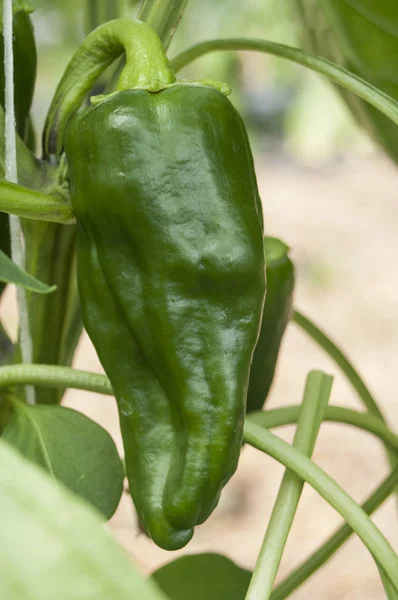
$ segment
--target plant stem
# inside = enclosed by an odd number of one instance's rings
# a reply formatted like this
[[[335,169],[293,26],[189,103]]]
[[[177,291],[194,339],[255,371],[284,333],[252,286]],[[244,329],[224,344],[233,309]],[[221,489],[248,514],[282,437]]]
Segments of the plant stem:
[[[14,88],[13,32],[13,11],[12,0],[4,0],[3,7],[4,62],[5,82],[5,179],[9,182],[16,184],[18,183],[15,120]],[[17,291],[17,300],[19,316],[19,333],[22,362],[29,364],[32,360],[33,352],[32,339],[30,333],[30,327],[26,293],[24,289],[19,287]],[[21,224],[18,216],[10,216],[11,254],[13,262],[21,268],[25,269],[25,260]],[[33,387],[29,386],[25,388],[27,404],[35,404],[35,392]]]
[[[31,364],[29,365],[23,364],[0,367],[0,388],[20,384],[27,384],[64,389],[68,388],[77,389],[94,392],[106,395],[113,395],[112,387],[107,377],[103,375],[93,373],[60,366]]]
[[[281,57],[306,67],[320,74],[327,76],[329,80],[353,93],[375,107],[398,125],[398,102],[369,83],[352,73],[325,59],[312,56],[296,48],[259,39],[235,38],[237,39],[221,39],[204,42],[190,48],[176,57],[171,62],[172,68],[177,72],[192,61],[210,52],[217,51],[242,51],[240,50],[262,52]]]
[[[112,396],[111,384],[106,376],[85,371],[81,371],[68,367],[60,367],[52,365],[40,365],[36,364],[24,365],[17,364],[0,367],[0,389],[12,385],[35,384],[47,387],[79,389]],[[380,420],[365,413],[338,406],[328,406],[325,411],[324,420],[332,422],[344,423],[369,432],[378,437],[391,447],[398,451],[398,436],[385,426]],[[268,429],[297,423],[300,412],[300,405],[271,410],[254,412],[247,416],[246,420]]]
[[[343,423],[362,429],[371,433],[378,437],[390,448],[398,451],[398,436],[387,427],[382,420],[368,413],[359,412],[354,410],[339,406],[327,406],[323,420],[332,422]],[[276,409],[264,411],[257,411],[247,415],[246,420],[262,426],[268,429],[296,423],[298,420],[300,412],[300,405],[288,406]]]
[[[328,336],[316,325],[301,313],[294,310],[292,321],[298,325],[302,329],[326,352],[339,367],[347,378],[368,411],[384,421],[383,415],[370,391],[357,371],[344,354]]]
[[[366,545],[372,555],[389,578],[393,586],[398,590],[398,556],[382,533],[358,505],[338,484],[308,458],[298,452],[284,441],[265,429],[247,420],[245,424],[244,435],[244,441],[273,457],[295,473],[299,477],[310,484],[328,503],[338,511]]]
[[[62,154],[64,134],[68,120],[90,92],[98,77],[119,57],[126,55],[126,64],[121,73],[118,84],[118,90],[132,89],[136,87],[156,92],[174,82],[175,78],[163,50],[162,44],[152,29],[144,23],[132,19],[124,18],[101,25],[87,37],[72,57],[57,88],[48,113],[43,134],[43,148],[45,157],[52,155],[58,157]]]
[[[345,355],[327,335],[305,316],[296,310],[293,314],[293,321],[311,337],[329,356],[338,366],[342,371],[352,386],[367,409],[369,413],[377,417],[385,423],[385,419],[376,401],[361,377],[357,371]],[[398,454],[387,449],[388,459],[393,470],[398,464]]]
[[[283,585],[277,587],[271,595],[270,600],[282,600],[316,571],[343,543],[352,534],[351,527],[345,526],[331,538],[302,565],[288,577]],[[334,406],[327,406],[323,420],[350,424],[374,434],[384,441],[387,447],[398,451],[398,436],[388,429],[382,420],[368,413],[361,413],[346,408]],[[294,423],[300,418],[300,406],[290,406],[264,412],[260,411],[252,413],[246,419],[267,428],[271,428]],[[384,587],[389,599],[396,599],[391,589],[390,581],[383,570],[379,568]],[[393,485],[398,483],[398,468],[393,471],[391,478],[392,485],[389,489],[390,494],[393,490]],[[363,507],[369,515],[373,505],[371,497],[371,504]],[[375,506],[372,511],[378,507]]]
[[[261,550],[257,561],[245,600],[269,600],[280,563],[301,495],[304,483],[302,479],[290,471],[286,469],[272,513]],[[310,458],[313,452],[316,440],[330,395],[333,378],[318,371],[313,371],[308,375],[293,445],[297,451]]]
[[[352,528],[348,525],[344,524],[330,536],[324,544],[314,552],[276,587],[271,595],[270,600],[284,600],[288,597],[315,572],[328,561],[345,542],[352,536],[353,532]],[[392,472],[362,505],[362,509],[369,515],[373,514],[391,494],[398,483],[398,468]]]
[[[144,0],[138,15],[138,19],[142,20],[154,29],[162,41],[165,51],[169,47],[179,23],[183,15],[184,10],[189,0]]]

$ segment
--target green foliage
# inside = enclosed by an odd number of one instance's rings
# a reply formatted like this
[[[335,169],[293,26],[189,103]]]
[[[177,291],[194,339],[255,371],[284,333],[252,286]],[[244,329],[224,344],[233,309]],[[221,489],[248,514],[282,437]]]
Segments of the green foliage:
[[[152,582],[145,580],[132,564],[130,559],[118,545],[102,528],[99,515],[74,495],[53,481],[41,470],[23,458],[4,441],[0,441],[0,525],[1,533],[0,556],[0,598],[11,600],[167,600],[163,593]]]
[[[159,569],[151,577],[167,595],[173,600],[243,600],[249,586],[251,575],[249,571],[239,567],[226,557],[216,554],[207,553],[181,557]]]
[[[14,263],[11,260],[5,253],[0,250],[0,281],[6,283],[12,283],[38,294],[47,294],[54,291],[55,287],[46,285],[33,277]]]
[[[115,445],[109,434],[100,426],[82,414],[71,409],[54,406],[28,406],[17,403],[15,414],[3,433],[3,439],[11,444],[27,458],[44,469],[55,478],[94,506],[108,519],[113,515],[119,503],[123,488],[124,470]]]

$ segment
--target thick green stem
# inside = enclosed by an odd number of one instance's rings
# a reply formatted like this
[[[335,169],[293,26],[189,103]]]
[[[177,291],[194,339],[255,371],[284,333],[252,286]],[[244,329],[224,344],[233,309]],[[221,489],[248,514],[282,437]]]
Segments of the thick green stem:
[[[286,469],[272,513],[261,550],[257,561],[245,600],[269,600],[291,526],[294,519],[303,488],[304,482],[290,471]],[[313,452],[316,440],[330,395],[333,378],[318,371],[313,371],[308,375],[293,446],[297,451],[310,458]]]
[[[258,39],[235,38],[237,39],[225,39],[213,40],[196,45],[174,58],[171,63],[173,69],[177,72],[192,61],[210,52],[217,51],[239,51],[243,50],[268,53],[281,57],[306,67],[320,74],[327,76],[329,80],[358,96],[379,110],[398,125],[398,103],[392,98],[380,91],[372,85],[354,74],[325,59],[315,57],[305,53],[298,49],[275,43]]]
[[[0,211],[28,219],[39,220],[64,224],[69,224],[74,222],[74,217],[72,208],[70,203],[65,200],[30,189],[4,180],[0,180]]]
[[[285,600],[314,573],[329,560],[346,541],[352,536],[353,532],[352,528],[348,525],[344,524],[330,536],[322,546],[315,551],[277,586],[276,586],[269,600]],[[373,514],[384,502],[391,494],[398,483],[398,468],[393,471],[362,505],[364,512],[369,515]]]
[[[174,82],[175,78],[166,58],[160,40],[154,31],[144,23],[125,18],[112,21],[99,27],[88,36],[72,58],[57,89],[48,113],[43,136],[43,146],[45,157],[54,154],[59,157],[63,147],[63,138],[66,125],[70,117],[80,106],[102,72],[117,58],[126,53],[126,64],[119,79],[118,90],[140,88],[155,92]]]
[[[67,367],[48,365],[40,365],[36,364],[30,365],[19,365],[5,366],[0,368],[0,388],[21,384],[28,384],[61,389],[71,388],[94,392],[107,395],[113,395],[112,387],[108,379],[103,375],[78,370]]]
[[[265,429],[247,420],[245,424],[244,435],[244,441],[271,456],[280,462],[302,479],[310,484],[332,507],[336,509],[364,543],[386,574],[394,587],[398,590],[398,556],[382,533],[366,514],[350,496],[332,479],[321,469],[309,459],[298,452],[284,441]]]
[[[155,30],[162,41],[164,48],[167,50],[172,40],[179,23],[183,15],[184,10],[189,0],[162,0],[160,3],[159,0],[144,0],[143,4],[139,12],[138,18],[146,23]]]

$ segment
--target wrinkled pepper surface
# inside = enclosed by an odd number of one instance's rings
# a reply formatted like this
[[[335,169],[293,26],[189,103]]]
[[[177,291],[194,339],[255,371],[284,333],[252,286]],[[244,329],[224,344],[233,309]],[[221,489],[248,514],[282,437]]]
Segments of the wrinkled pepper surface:
[[[195,525],[205,521],[218,503],[221,490],[236,470],[241,447],[247,388],[252,357],[259,333],[265,293],[265,278],[262,213],[250,147],[243,122],[231,103],[219,90],[207,85],[177,83],[154,94],[144,89],[123,90],[73,116],[66,130],[65,147],[69,165],[72,200],[78,224],[78,283],[85,326],[113,387],[118,404],[130,491],[145,529],[158,545],[169,550],[179,549],[191,539]]]
[[[288,255],[289,249],[281,240],[273,237],[265,237],[264,242],[264,251],[266,260],[267,292],[259,338],[257,343],[252,362],[247,399],[247,413],[262,409],[267,399],[274,377],[281,344],[283,337],[292,314],[295,278],[295,271],[294,266]]]

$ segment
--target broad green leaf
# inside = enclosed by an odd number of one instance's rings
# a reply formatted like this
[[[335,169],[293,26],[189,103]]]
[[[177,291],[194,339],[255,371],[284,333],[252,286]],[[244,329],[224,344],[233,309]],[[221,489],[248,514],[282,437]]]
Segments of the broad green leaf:
[[[305,48],[337,63],[368,81],[394,99],[398,100],[398,71],[396,65],[396,58],[398,54],[398,3],[394,0],[295,0],[302,25]],[[380,144],[396,163],[398,161],[398,127],[373,107],[347,92],[343,91],[342,96],[358,121]]]
[[[128,556],[102,527],[100,517],[96,512],[61,485],[57,484],[40,469],[25,459],[4,441],[0,440],[0,597],[5,600],[168,600],[151,580],[146,580],[136,569]]]
[[[123,489],[124,470],[114,442],[109,434],[101,427],[93,421],[77,411],[59,406],[47,406],[43,405],[29,406],[17,404],[16,412],[3,433],[3,439],[11,444],[30,460],[39,465],[55,478],[94,506],[108,519],[113,515],[119,503]]]
[[[0,281],[6,283],[11,283],[36,293],[45,294],[53,292],[56,288],[55,286],[48,286],[30,275],[14,263],[12,261],[5,253],[0,250]]]
[[[179,558],[156,571],[152,577],[163,591],[173,600],[244,600],[251,577],[250,572],[237,566],[229,559],[221,555],[208,553],[186,556]]]

